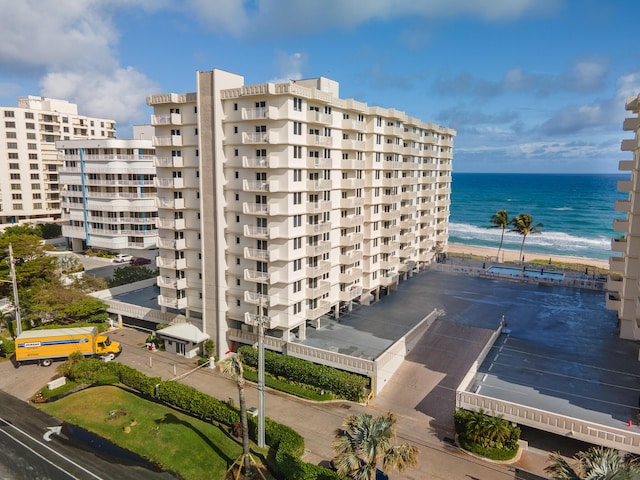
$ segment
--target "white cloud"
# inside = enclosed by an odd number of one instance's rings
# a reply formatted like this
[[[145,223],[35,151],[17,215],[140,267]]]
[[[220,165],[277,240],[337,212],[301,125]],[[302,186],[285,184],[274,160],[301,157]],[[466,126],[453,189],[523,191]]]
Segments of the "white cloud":
[[[238,36],[254,37],[266,34],[308,32],[336,28],[352,28],[368,21],[417,16],[427,19],[436,19],[459,16],[466,16],[489,21],[506,21],[528,16],[551,13],[561,7],[561,2],[554,0],[474,0],[369,0],[365,2],[361,0],[327,0],[321,1],[275,0],[246,1],[240,0],[189,0],[188,7],[195,10],[193,15],[212,29],[221,29]]]
[[[53,2],[43,2],[39,0],[0,0],[0,66],[5,72],[14,71],[34,70],[42,75],[40,81],[41,95],[64,99],[78,104],[79,112],[86,115],[115,119],[118,124],[149,121],[144,102],[147,95],[158,88],[157,84],[149,79],[141,72],[132,67],[121,66],[117,55],[118,33],[111,20],[115,9],[131,7],[153,9],[168,5],[167,0],[83,0],[57,0]]]
[[[297,80],[303,78],[302,74],[302,70],[307,61],[306,55],[301,53],[295,53],[289,54],[285,52],[279,51],[276,55],[274,62],[276,71],[279,76],[269,81],[273,83],[284,83],[290,80]]]
[[[41,81],[42,94],[49,97],[56,98],[71,99],[81,107],[80,113],[85,115],[116,119],[117,123],[128,124],[149,122],[144,106],[145,100],[150,93],[159,89],[157,84],[133,68],[129,67],[117,69],[109,75],[95,72],[56,72],[47,74]]]

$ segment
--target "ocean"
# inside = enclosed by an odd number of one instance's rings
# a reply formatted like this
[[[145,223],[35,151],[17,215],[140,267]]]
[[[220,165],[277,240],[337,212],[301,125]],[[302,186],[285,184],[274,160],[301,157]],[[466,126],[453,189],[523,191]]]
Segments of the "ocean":
[[[566,255],[605,260],[612,256],[610,248],[612,238],[621,235],[613,231],[613,219],[624,218],[624,213],[615,211],[615,200],[628,198],[626,193],[617,191],[617,181],[629,179],[629,174],[501,174],[453,173],[452,184],[449,242],[454,243],[496,248],[496,252],[500,242],[501,228],[489,229],[491,216],[501,209],[508,210],[510,219],[521,213],[531,214],[535,224],[543,223],[542,235],[527,235],[524,248],[525,257],[527,251],[555,255]],[[519,234],[505,231],[503,249],[519,251],[522,239]]]

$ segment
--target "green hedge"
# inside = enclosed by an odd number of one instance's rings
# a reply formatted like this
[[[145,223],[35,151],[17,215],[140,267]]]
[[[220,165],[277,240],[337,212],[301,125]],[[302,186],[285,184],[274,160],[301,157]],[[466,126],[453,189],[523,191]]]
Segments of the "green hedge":
[[[123,385],[149,396],[153,396],[157,400],[187,412],[194,416],[231,427],[240,421],[240,417],[238,408],[201,392],[194,388],[174,381],[163,381],[158,377],[150,377],[128,366],[115,362],[105,362],[94,359],[82,359],[73,364],[69,373],[70,379],[76,382],[94,384],[109,378],[118,378]],[[339,476],[330,469],[303,462],[300,458],[304,452],[304,440],[302,436],[289,427],[265,417],[265,439],[272,452],[267,458],[267,463],[278,478],[308,480],[340,480]],[[249,433],[253,440],[257,440],[257,428],[256,419],[249,417]]]
[[[332,392],[337,397],[361,403],[365,397],[365,389],[368,383],[368,378],[363,376],[347,372],[326,366],[317,364],[293,357],[265,350],[265,371],[276,377],[280,377],[303,384]],[[246,364],[257,368],[258,360],[258,354],[257,349],[247,346],[242,346],[238,350]]]
[[[6,358],[10,358],[13,354],[15,351],[15,341],[11,338],[0,337],[0,341],[2,341],[2,346],[0,349],[0,354],[4,355]]]
[[[454,412],[454,425],[460,445],[464,449],[481,456],[494,460],[502,461],[514,458],[518,451],[521,431],[519,427],[505,420],[499,415],[488,415],[482,410],[474,411],[459,409]],[[500,425],[501,435],[496,435],[496,425]]]

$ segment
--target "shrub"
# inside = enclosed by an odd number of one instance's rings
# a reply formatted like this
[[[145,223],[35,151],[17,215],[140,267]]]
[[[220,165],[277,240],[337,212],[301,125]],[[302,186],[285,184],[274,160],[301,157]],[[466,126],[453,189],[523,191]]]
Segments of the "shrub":
[[[7,358],[11,357],[15,351],[15,342],[12,338],[0,337],[0,341],[3,343],[0,346],[0,355],[3,355]]]
[[[518,442],[520,438],[520,428],[505,420],[500,416],[486,415],[483,410],[473,411],[460,409],[454,412],[454,425],[460,444],[464,449],[493,460],[507,460],[513,458],[518,450]]]
[[[265,371],[276,377],[280,377],[331,392],[338,397],[357,402],[362,401],[368,381],[366,377],[322,365],[315,364],[311,362],[265,350]],[[245,363],[253,367],[257,367],[258,359],[257,349],[247,346],[241,346],[239,350]]]

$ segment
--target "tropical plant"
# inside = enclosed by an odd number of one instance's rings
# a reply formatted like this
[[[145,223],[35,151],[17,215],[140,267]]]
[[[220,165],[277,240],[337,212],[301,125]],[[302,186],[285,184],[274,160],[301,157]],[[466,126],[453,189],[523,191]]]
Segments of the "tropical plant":
[[[593,447],[585,451],[578,452],[574,457],[576,464],[575,469],[557,452],[549,454],[550,464],[545,468],[545,472],[550,475],[552,479],[559,480],[628,480],[640,478],[640,465],[637,460],[622,456],[617,450],[603,447]]]
[[[533,219],[532,215],[528,214],[520,214],[513,219],[509,223],[513,228],[508,231],[515,232],[522,235],[522,240],[520,252],[520,258],[522,258],[523,254],[524,245],[526,238],[529,234],[540,234],[542,233],[540,229],[543,227],[543,223],[533,224]]]
[[[504,236],[505,230],[509,224],[508,211],[503,209],[496,212],[489,220],[489,222],[494,224],[486,228],[501,228],[501,238],[497,254],[498,258],[503,245]]]
[[[236,381],[238,390],[239,399],[240,417],[242,429],[242,442],[243,450],[242,473],[248,474],[251,467],[251,463],[249,441],[249,434],[245,394],[244,389],[245,382],[244,373],[244,369],[241,355],[237,353],[230,353],[225,359],[221,361],[219,365],[222,373],[230,376]]]
[[[414,467],[417,463],[418,451],[416,447],[408,444],[394,446],[390,443],[394,436],[395,416],[390,412],[385,415],[375,418],[368,414],[349,415],[343,423],[343,429],[338,429],[333,443],[333,447],[337,454],[333,461],[338,474],[344,476],[348,475],[355,480],[372,480],[376,478],[376,472],[380,465],[381,469],[396,468],[401,472],[410,467]]]

